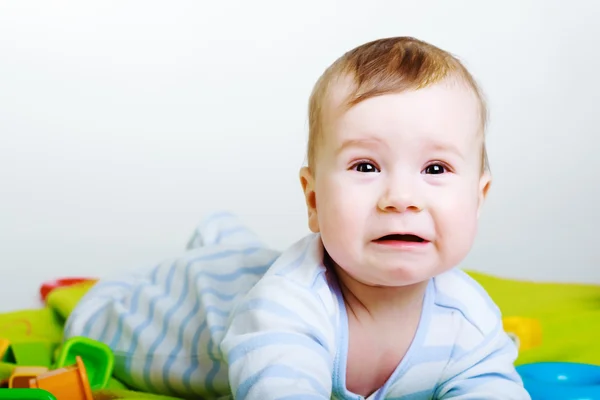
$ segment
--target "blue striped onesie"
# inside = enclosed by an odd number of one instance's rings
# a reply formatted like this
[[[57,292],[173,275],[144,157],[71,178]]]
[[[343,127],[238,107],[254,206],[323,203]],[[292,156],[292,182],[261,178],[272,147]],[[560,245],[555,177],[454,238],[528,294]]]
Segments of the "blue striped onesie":
[[[326,279],[322,243],[318,234],[309,234],[282,253],[268,248],[232,214],[220,213],[209,216],[196,230],[185,252],[150,269],[133,272],[114,279],[103,279],[88,292],[70,315],[65,327],[65,338],[82,335],[107,343],[115,353],[115,376],[136,389],[188,398],[285,399],[364,399],[347,390],[345,385],[348,328],[346,311],[341,293],[334,280]],[[384,386],[370,396],[369,400],[389,399],[530,400],[513,365],[518,352],[502,328],[500,311],[480,286],[460,270],[453,270],[430,280],[426,290],[421,320],[415,337],[406,355]]]

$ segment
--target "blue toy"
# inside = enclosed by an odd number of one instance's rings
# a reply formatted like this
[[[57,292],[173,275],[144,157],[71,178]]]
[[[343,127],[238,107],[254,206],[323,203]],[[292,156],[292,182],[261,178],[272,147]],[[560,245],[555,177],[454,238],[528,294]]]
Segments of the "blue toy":
[[[564,362],[540,362],[518,366],[517,371],[522,378],[526,389],[530,394],[533,400],[600,400],[600,366],[580,363]]]

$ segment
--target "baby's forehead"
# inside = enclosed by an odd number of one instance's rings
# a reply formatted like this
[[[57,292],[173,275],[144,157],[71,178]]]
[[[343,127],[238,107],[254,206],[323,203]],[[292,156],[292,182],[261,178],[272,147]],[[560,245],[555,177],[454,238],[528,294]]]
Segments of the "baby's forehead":
[[[354,102],[355,86],[351,80],[339,79],[329,86],[322,109],[323,133],[330,135],[343,134],[349,131],[362,130],[366,134],[397,127],[401,129],[413,130],[434,134],[458,130],[463,133],[475,135],[482,131],[481,106],[477,95],[468,85],[456,80],[441,81],[426,87],[373,95]]]
[[[352,107],[372,98],[393,94],[399,95],[427,91],[432,91],[432,89],[444,89],[436,91],[438,95],[442,92],[467,95],[480,112],[484,109],[485,105],[477,92],[468,81],[458,74],[450,74],[443,78],[420,85],[408,85],[402,88],[388,87],[384,84],[366,89],[362,87],[352,75],[346,74],[342,74],[330,78],[325,91],[323,91],[321,100],[322,112],[333,113],[334,116],[341,113],[345,112]]]

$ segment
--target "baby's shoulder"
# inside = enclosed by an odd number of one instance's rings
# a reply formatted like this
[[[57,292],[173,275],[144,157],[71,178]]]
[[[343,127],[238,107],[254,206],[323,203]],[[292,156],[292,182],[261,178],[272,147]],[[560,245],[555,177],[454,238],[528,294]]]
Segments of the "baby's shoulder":
[[[319,235],[312,234],[304,237],[292,245],[279,256],[264,275],[255,283],[243,301],[245,303],[276,304],[289,309],[303,310],[303,314],[322,313],[331,314],[336,312],[336,305],[327,278],[327,272],[323,264],[323,250]]]
[[[291,284],[295,284],[308,289],[314,289],[320,286],[323,282],[326,274],[326,270],[323,263],[324,251],[319,234],[310,234],[298,240],[285,250],[281,254],[269,269],[264,278],[268,281],[274,281],[287,282]]]
[[[264,332],[308,335],[332,351],[335,346],[339,308],[334,299],[326,278],[326,271],[322,268],[322,262],[318,261],[320,238],[311,235],[302,239],[283,252],[268,270],[239,301],[233,309],[225,341],[227,347],[248,333]]]
[[[499,308],[481,285],[465,272],[459,269],[453,269],[434,278],[435,303],[438,309],[440,314],[451,314],[454,318],[454,325],[467,326],[477,331],[484,337],[498,329],[501,322],[501,313]]]

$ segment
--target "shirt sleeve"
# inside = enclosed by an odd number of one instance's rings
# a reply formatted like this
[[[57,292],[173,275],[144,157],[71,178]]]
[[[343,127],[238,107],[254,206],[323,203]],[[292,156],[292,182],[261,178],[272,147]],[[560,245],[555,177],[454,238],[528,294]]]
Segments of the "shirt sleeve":
[[[498,328],[487,336],[481,344],[471,351],[448,365],[443,375],[444,382],[438,386],[434,398],[440,400],[531,400],[530,396],[524,387],[521,379],[514,366],[514,362],[517,357],[517,348],[499,323]]]
[[[334,352],[334,329],[331,317],[316,291],[302,286],[282,276],[268,275],[262,278],[233,312],[228,329],[221,343],[221,350],[228,364],[230,388],[234,398],[240,400],[303,399],[331,399]]]

